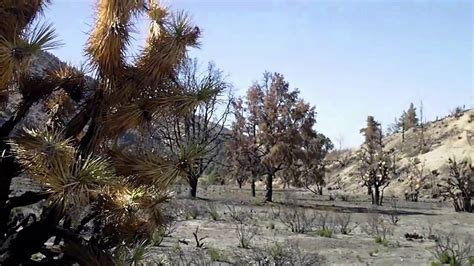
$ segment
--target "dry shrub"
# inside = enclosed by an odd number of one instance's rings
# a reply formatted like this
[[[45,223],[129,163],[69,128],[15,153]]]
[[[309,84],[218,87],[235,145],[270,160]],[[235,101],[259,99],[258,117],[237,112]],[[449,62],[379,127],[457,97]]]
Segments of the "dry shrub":
[[[220,216],[217,205],[213,203],[208,203],[206,207],[206,210],[212,219],[212,220],[216,221],[220,219]]]
[[[325,263],[325,258],[317,253],[310,253],[302,250],[298,242],[292,242],[286,243],[276,242],[272,246],[268,246],[263,249],[254,249],[254,257],[252,262],[247,262],[247,264],[254,265],[273,265],[277,266],[290,265],[321,265]]]
[[[367,234],[373,237],[382,241],[383,241],[387,240],[387,236],[392,235],[393,233],[393,226],[385,219],[384,219],[382,215],[378,214],[368,214],[367,217],[367,221],[366,225],[362,227],[363,231]]]
[[[252,241],[257,234],[258,232],[258,228],[254,223],[250,222],[251,223],[236,223],[235,225],[235,229],[238,237],[239,243],[239,247],[242,248],[247,249],[251,247]]]
[[[239,242],[239,247],[247,249],[251,247],[251,243],[254,238],[258,232],[258,228],[253,221],[253,215],[254,211],[252,209],[247,211],[242,208],[237,208],[233,206],[227,206],[229,211],[229,215],[234,226]]]
[[[349,213],[343,213],[341,214],[337,214],[334,219],[334,226],[335,230],[336,230],[342,234],[346,235],[351,233],[357,226],[358,228],[358,223],[352,223],[352,215]]]
[[[152,265],[211,265],[212,261],[207,252],[203,249],[197,248],[189,251],[185,251],[178,246],[168,253],[164,259],[158,263]]]
[[[455,158],[451,158],[448,160],[449,172],[449,177],[445,178],[444,179],[442,184],[438,184],[441,194],[445,199],[449,197],[452,201],[456,212],[474,212],[474,204],[472,203],[472,199],[474,195],[474,165],[473,165],[470,157],[469,157],[459,163]]]
[[[395,201],[394,200],[391,204],[391,209],[387,215],[388,217],[388,219],[392,225],[397,225],[398,223],[401,219],[399,215],[398,207],[397,206],[397,202]]]
[[[279,218],[281,222],[291,230],[291,232],[300,233],[306,233],[312,231],[316,221],[318,217],[315,213],[308,213],[304,208],[293,207],[295,208],[285,208],[279,212]]]
[[[432,264],[437,265],[446,264],[455,266],[462,265],[472,265],[472,259],[474,255],[474,250],[470,241],[462,241],[455,236],[451,233],[447,235],[438,235],[436,238],[436,245],[433,251],[432,251],[437,261]]]
[[[201,213],[201,208],[195,201],[191,200],[189,201],[185,201],[183,204],[183,210],[185,217],[185,219],[189,220],[190,219],[197,219],[198,217]]]

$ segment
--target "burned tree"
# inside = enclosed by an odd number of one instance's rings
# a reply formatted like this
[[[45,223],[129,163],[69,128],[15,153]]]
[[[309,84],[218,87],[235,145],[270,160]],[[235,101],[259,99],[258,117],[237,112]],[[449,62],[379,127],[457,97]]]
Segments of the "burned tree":
[[[225,82],[221,72],[214,65],[210,63],[205,71],[200,74],[197,60],[186,59],[179,69],[177,76],[170,85],[178,90],[197,96],[198,98],[207,99],[182,116],[168,117],[151,122],[149,133],[145,135],[150,139],[143,142],[145,143],[150,142],[155,148],[164,147],[165,152],[177,158],[184,152],[191,149],[196,149],[200,151],[201,156],[185,169],[186,173],[186,180],[189,185],[189,197],[196,198],[197,188],[199,178],[203,176],[211,165],[221,163],[216,161],[220,151],[224,148],[224,140],[229,137],[226,133],[225,125],[230,109],[231,98],[226,93],[230,86]]]
[[[474,196],[474,167],[470,158],[464,160],[458,163],[455,158],[450,158],[448,161],[449,172],[449,176],[444,179],[442,183],[437,185],[441,188],[441,194],[445,199],[450,198],[453,202],[454,209],[458,212],[474,212],[474,204],[472,203],[472,199]]]
[[[322,195],[323,193],[323,188],[326,184],[325,176],[326,174],[326,163],[325,158],[328,153],[332,150],[334,146],[329,138],[320,133],[319,133],[314,137],[309,139],[305,139],[301,156],[299,161],[301,164],[301,173],[299,177],[296,181],[297,182],[310,191],[315,194]]]
[[[382,205],[383,199],[383,191],[390,183],[395,172],[395,162],[393,157],[393,151],[385,151],[383,146],[382,137],[382,131],[378,122],[377,123],[372,115],[367,118],[367,127],[361,130],[365,137],[365,141],[361,150],[360,158],[361,164],[358,171],[361,173],[362,185],[366,187],[374,205]]]
[[[289,89],[289,83],[285,81],[283,75],[276,73],[265,73],[262,83],[256,83],[248,89],[245,104],[236,105],[236,119],[240,124],[234,123],[234,132],[243,132],[243,138],[235,138],[235,145],[239,146],[239,162],[245,170],[251,174],[252,184],[259,176],[265,176],[266,189],[265,200],[272,201],[273,181],[280,172],[295,163],[302,148],[304,135],[314,134],[315,115],[314,108],[299,98],[299,91]]]
[[[419,193],[424,183],[425,179],[425,161],[421,161],[417,158],[415,158],[410,161],[409,174],[408,172],[409,191],[406,192],[405,195],[406,200],[417,201],[418,201]]]

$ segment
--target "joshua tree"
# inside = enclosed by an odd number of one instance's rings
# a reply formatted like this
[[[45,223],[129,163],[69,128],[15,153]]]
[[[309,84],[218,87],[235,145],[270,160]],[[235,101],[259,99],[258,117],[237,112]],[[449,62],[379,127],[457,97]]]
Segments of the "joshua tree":
[[[392,156],[393,151],[384,151],[383,148],[382,136],[383,136],[380,125],[371,115],[367,119],[367,127],[360,131],[365,134],[365,142],[362,148],[361,157],[360,155],[361,164],[359,170],[362,180],[362,184],[367,187],[372,199],[372,204],[378,205],[382,205],[383,199],[383,191],[390,183],[395,172],[395,162]]]
[[[407,200],[416,201],[418,201],[419,193],[419,192],[422,187],[425,180],[425,161],[421,161],[417,158],[415,158],[410,161],[410,166],[409,170],[410,170],[408,178],[409,185],[409,189],[411,189],[405,194]]]
[[[455,158],[451,158],[448,160],[449,172],[449,177],[445,178],[444,183],[438,185],[441,187],[441,193],[444,198],[450,198],[453,202],[453,206],[457,212],[474,212],[474,204],[472,203],[472,199],[474,196],[474,167],[470,158],[467,159],[461,162],[457,162]]]
[[[49,1],[35,0],[0,0],[0,93],[10,106],[7,96],[17,89],[23,96],[14,114],[1,125],[0,144],[0,265],[32,264],[31,254],[42,253],[45,257],[38,264],[58,264],[109,265],[115,263],[110,253],[122,246],[132,246],[147,239],[162,223],[160,204],[168,198],[167,186],[180,176],[186,176],[186,169],[202,156],[202,151],[193,147],[182,147],[179,156],[171,157],[149,152],[138,154],[121,147],[118,140],[127,132],[142,129],[157,117],[184,116],[215,96],[211,93],[202,94],[186,91],[172,85],[188,48],[197,46],[200,30],[192,25],[184,13],[171,13],[152,0],[98,0],[96,22],[85,49],[96,75],[94,83],[88,87],[84,73],[67,65],[47,70],[45,75],[31,75],[29,63],[34,55],[41,51],[56,47],[55,34],[50,26],[32,27],[34,20]],[[125,58],[134,16],[147,14],[152,22],[144,49],[130,64]],[[50,121],[57,121],[45,128],[18,129],[32,104],[43,101],[49,108]],[[10,183],[22,171],[41,186],[41,192],[32,191],[16,196],[10,193]],[[24,217],[10,214],[14,208],[33,204],[41,201],[42,212],[38,214],[31,213]],[[63,244],[52,249],[44,244],[52,237]],[[75,100],[77,111],[64,115],[67,103],[73,105]],[[86,227],[92,227],[91,232],[85,233]]]

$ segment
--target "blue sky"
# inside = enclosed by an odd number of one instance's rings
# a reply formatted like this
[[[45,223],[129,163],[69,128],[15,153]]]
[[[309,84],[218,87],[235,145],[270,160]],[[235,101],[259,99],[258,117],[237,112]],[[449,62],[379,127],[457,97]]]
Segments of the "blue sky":
[[[191,55],[200,59],[203,64],[211,60],[228,75],[228,81],[234,85],[238,95],[242,95],[253,82],[260,79],[264,70],[283,73],[292,87],[300,89],[302,97],[316,106],[318,117],[317,129],[333,139],[342,135],[345,146],[358,146],[362,140],[358,130],[363,127],[367,115],[373,115],[386,126],[414,101],[417,106],[422,99],[427,120],[444,115],[456,106],[463,105],[470,107],[474,106],[473,67],[473,5],[471,1],[439,0],[396,1],[354,0],[317,1],[305,0],[281,1],[261,0],[178,0],[165,2],[170,8],[188,11],[203,32],[200,49],[190,51]],[[46,19],[54,24],[61,39],[67,45],[52,52],[65,61],[77,64],[84,60],[82,50],[94,19],[93,0],[53,0],[45,15]],[[134,46],[138,48],[144,41],[147,20],[143,19],[138,23]]]

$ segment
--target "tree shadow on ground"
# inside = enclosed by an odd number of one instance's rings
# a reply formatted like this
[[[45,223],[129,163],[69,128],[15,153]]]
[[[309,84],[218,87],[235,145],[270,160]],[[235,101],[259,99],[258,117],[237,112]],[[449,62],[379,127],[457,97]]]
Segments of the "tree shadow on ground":
[[[439,214],[434,213],[418,211],[409,210],[397,209],[386,208],[382,206],[377,208],[370,206],[360,206],[338,205],[334,204],[328,205],[315,203],[310,205],[301,203],[293,204],[285,202],[273,202],[272,204],[281,206],[290,207],[297,207],[314,210],[320,211],[324,211],[340,213],[371,213],[388,215],[396,213],[398,215],[420,215],[435,216]]]

